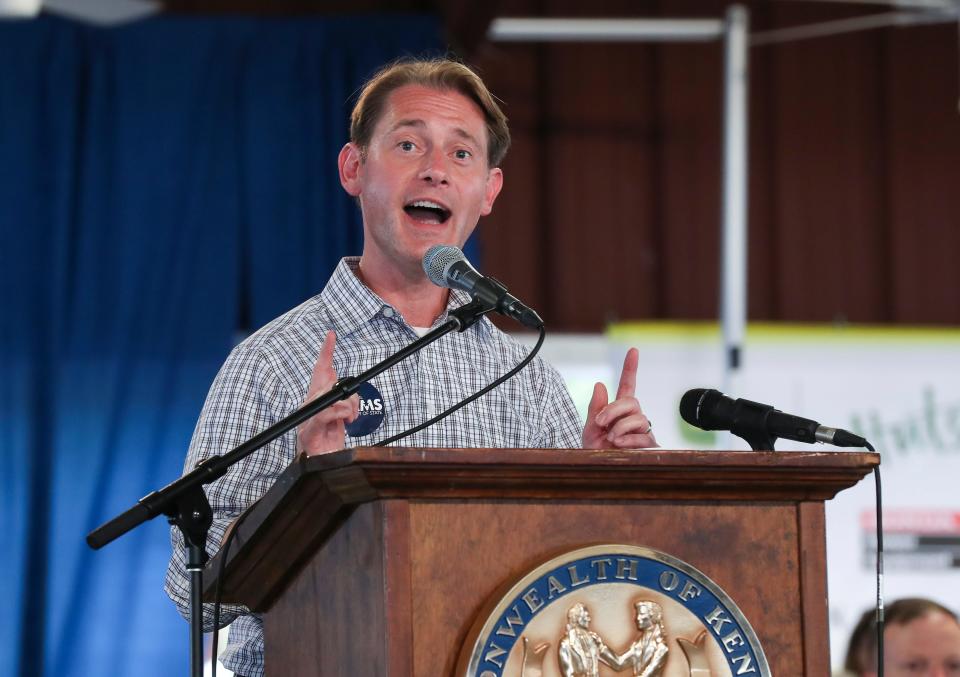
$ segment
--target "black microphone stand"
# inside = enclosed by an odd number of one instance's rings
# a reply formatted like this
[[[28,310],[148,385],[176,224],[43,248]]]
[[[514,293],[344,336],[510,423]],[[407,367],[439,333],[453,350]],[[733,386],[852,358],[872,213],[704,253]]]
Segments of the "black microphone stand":
[[[214,455],[197,465],[194,470],[162,488],[152,492],[138,501],[136,505],[90,532],[85,539],[92,549],[99,549],[141,524],[162,514],[166,515],[169,523],[180,528],[188,545],[186,569],[190,575],[190,606],[191,676],[203,677],[202,626],[202,570],[207,560],[206,543],[213,517],[212,510],[202,485],[212,483],[224,475],[231,466],[323,410],[357,392],[361,385],[443,336],[454,331],[463,332],[495,307],[488,302],[478,298],[448,313],[448,318],[444,323],[359,375],[341,379],[326,393],[309,402],[224,455]]]

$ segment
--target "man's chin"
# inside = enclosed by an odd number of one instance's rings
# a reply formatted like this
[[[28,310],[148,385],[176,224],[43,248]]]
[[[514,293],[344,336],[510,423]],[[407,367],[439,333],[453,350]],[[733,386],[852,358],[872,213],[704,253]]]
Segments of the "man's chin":
[[[422,241],[418,242],[416,246],[412,249],[413,254],[421,264],[428,250],[435,246],[453,246],[462,249],[463,242],[449,234],[445,237],[441,236],[431,238],[427,238]]]

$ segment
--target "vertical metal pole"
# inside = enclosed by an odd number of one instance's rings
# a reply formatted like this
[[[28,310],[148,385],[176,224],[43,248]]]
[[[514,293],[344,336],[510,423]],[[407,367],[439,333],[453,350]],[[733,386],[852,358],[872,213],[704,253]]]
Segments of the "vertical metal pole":
[[[190,574],[190,603],[191,607],[190,624],[190,660],[191,668],[190,673],[192,677],[203,677],[204,668],[203,631],[202,578],[203,564],[206,558],[203,548],[188,542],[188,558],[187,569]]]
[[[748,12],[742,5],[733,5],[727,9],[724,42],[724,112],[722,194],[721,318],[724,352],[724,392],[735,391],[736,378],[741,365],[747,310],[747,247],[748,137],[747,133],[748,53]]]

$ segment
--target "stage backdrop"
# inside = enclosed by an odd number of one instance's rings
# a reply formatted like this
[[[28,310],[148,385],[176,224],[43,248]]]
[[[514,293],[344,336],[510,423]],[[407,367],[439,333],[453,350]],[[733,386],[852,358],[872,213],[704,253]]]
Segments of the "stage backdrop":
[[[84,533],[180,473],[190,435],[207,388],[238,333],[254,328],[319,291],[341,255],[359,252],[361,237],[356,207],[339,186],[335,157],[347,137],[347,117],[357,85],[383,63],[403,54],[436,51],[441,46],[438,21],[431,17],[369,16],[278,20],[243,18],[159,18],[108,31],[52,19],[0,22],[0,417],[0,518],[4,550],[0,568],[0,666],[10,675],[184,674],[188,667],[187,626],[161,591],[169,549],[167,524],[160,518],[96,553],[84,544]]]

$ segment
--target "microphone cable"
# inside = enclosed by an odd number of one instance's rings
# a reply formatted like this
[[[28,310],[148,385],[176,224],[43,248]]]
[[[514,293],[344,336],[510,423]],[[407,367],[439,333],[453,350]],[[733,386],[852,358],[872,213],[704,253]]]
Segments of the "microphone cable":
[[[883,539],[882,506],[882,493],[880,468],[878,463],[874,468],[876,515],[876,622],[877,644],[877,677],[883,677],[884,671],[884,647],[883,638],[885,624],[883,590]],[[870,443],[866,441],[865,448],[871,452],[876,451]]]
[[[478,391],[434,417],[406,431],[385,439],[372,446],[384,446],[420,431],[439,421],[482,396],[515,375],[533,359],[539,351],[545,339],[545,328],[541,325],[539,329],[539,337],[533,349],[513,368],[505,374]]]

